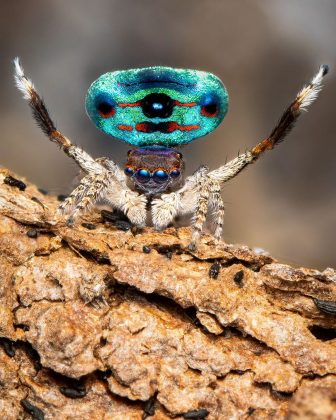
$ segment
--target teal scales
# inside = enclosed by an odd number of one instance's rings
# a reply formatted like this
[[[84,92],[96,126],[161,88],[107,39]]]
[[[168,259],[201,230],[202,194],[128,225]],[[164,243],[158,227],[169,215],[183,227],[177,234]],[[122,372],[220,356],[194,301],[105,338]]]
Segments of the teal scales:
[[[201,71],[156,66],[152,67],[111,72],[104,74],[92,83],[88,91],[86,99],[86,109],[89,116],[96,126],[105,133],[130,144],[141,147],[152,146],[174,147],[188,143],[211,132],[220,124],[228,110],[228,93],[220,79],[213,74]]]

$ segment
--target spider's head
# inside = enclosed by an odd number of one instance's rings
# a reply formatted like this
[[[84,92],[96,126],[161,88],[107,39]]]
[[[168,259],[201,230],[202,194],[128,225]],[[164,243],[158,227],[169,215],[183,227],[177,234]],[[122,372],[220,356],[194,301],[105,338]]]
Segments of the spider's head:
[[[126,164],[125,171],[126,176],[131,180],[136,189],[148,194],[153,195],[164,192],[168,192],[177,188],[181,184],[184,165],[181,153],[174,150],[158,146],[139,148],[128,152],[128,160]]]
[[[194,70],[177,69],[165,67],[150,67],[148,68],[136,69],[106,73],[93,82],[88,91],[86,99],[86,109],[89,116],[98,128],[110,135],[136,146],[142,146],[159,145],[169,147],[181,145],[203,136],[214,130],[223,119],[228,109],[228,94],[222,82],[213,74]]]

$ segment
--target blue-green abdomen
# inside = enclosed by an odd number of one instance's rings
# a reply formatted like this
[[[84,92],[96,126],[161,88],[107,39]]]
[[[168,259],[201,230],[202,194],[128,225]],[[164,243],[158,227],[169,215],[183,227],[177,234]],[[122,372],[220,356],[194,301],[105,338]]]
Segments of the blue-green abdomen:
[[[222,82],[214,74],[193,70],[177,69],[165,67],[150,67],[146,68],[118,71],[101,75],[89,88],[86,99],[86,107],[88,115],[98,128],[110,135],[136,146],[160,145],[170,147],[181,145],[203,136],[214,130],[223,119],[228,109],[228,94]]]

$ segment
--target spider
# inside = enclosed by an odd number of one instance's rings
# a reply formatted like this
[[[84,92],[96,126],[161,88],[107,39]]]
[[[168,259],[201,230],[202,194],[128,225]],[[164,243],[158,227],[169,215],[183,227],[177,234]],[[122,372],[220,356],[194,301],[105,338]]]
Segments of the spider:
[[[182,154],[173,148],[190,142],[211,132],[220,124],[228,110],[228,93],[221,81],[213,74],[201,71],[159,67],[152,67],[119,71],[104,74],[92,83],[86,95],[86,111],[96,126],[104,132],[135,146],[128,153],[128,159],[124,169],[119,168],[116,163],[107,158],[94,159],[82,149],[72,144],[55,126],[42,99],[26,75],[17,57],[14,61],[16,83],[31,107],[35,120],[45,134],[76,162],[85,174],[80,183],[59,208],[59,213],[67,216],[67,223],[72,226],[77,216],[103,203],[125,214],[132,224],[141,227],[152,225],[160,231],[172,223],[179,216],[192,216],[192,237],[190,247],[195,250],[208,216],[212,216],[214,238],[219,241],[223,232],[224,208],[221,192],[224,183],[236,176],[248,165],[256,161],[266,150],[271,149],[285,138],[302,112],[317,98],[323,77],[328,73],[328,65],[322,65],[309,84],[302,89],[284,112],[269,136],[247,151],[212,172],[205,166],[200,167],[194,174],[184,179],[184,163]]]

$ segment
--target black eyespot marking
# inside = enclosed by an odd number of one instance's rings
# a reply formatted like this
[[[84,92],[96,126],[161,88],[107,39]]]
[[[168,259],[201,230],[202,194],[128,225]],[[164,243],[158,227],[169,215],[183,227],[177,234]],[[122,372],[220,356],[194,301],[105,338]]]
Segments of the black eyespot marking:
[[[215,117],[218,113],[218,105],[216,104],[211,104],[209,105],[203,106],[201,110],[202,115],[209,117]]]
[[[145,116],[149,118],[157,118],[155,117],[163,118],[167,118],[171,116],[173,111],[174,102],[168,95],[161,93],[154,93],[147,95],[143,100],[142,98],[141,104],[142,110]]]
[[[219,107],[219,103],[218,99],[215,94],[209,94],[203,98],[200,104],[201,106],[201,115],[205,116],[209,118],[212,118],[218,115],[220,106]]]
[[[113,116],[115,112],[115,107],[110,103],[106,101],[103,101],[97,104],[97,109],[99,113],[102,117],[107,118]]]

